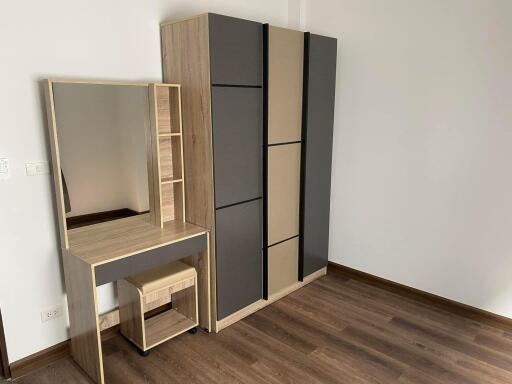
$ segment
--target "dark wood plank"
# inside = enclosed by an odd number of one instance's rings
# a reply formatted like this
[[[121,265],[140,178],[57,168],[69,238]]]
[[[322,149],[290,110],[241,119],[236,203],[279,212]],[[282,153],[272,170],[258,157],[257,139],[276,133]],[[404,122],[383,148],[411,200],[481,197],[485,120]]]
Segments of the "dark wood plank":
[[[34,370],[42,367],[49,366],[60,359],[70,355],[70,342],[62,342],[45,350],[15,362],[10,365],[10,370],[12,378],[20,377],[26,375]]]
[[[422,324],[415,323],[407,319],[396,317],[390,322],[405,332],[407,332],[420,335],[439,344],[443,345],[494,366],[512,372],[512,354],[506,356],[474,343],[459,338],[442,330],[433,328]]]
[[[409,295],[402,296],[396,291],[391,291],[331,270],[329,274],[216,334],[199,333],[195,335],[184,334],[155,348],[147,358],[141,357],[133,346],[118,334],[113,334],[103,340],[106,379],[109,384],[184,383],[211,383],[270,384],[293,383],[315,384],[330,383],[371,384],[512,384],[512,338],[507,329],[500,329],[498,323],[491,325],[444,310]],[[37,384],[91,383],[86,376],[68,357],[19,379],[14,383]]]
[[[404,298],[409,298],[415,302],[427,304],[451,314],[455,314],[462,318],[475,321],[483,326],[485,325],[512,333],[512,319],[508,318],[442,297],[376,276],[344,266],[333,262],[329,262],[329,267],[332,272],[346,277],[347,276],[354,280],[365,282],[370,285],[389,292],[393,292]]]
[[[512,356],[512,340],[504,335],[498,336],[499,335],[479,334],[475,338],[475,342],[478,344],[499,352],[501,352],[509,356]]]

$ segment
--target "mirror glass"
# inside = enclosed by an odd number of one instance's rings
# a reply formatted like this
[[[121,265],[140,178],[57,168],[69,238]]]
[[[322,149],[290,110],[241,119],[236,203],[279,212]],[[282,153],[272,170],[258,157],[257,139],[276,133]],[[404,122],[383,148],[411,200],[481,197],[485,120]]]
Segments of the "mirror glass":
[[[100,84],[54,83],[53,88],[56,122],[68,229],[145,213],[149,210],[147,150],[146,142],[150,127],[149,116],[148,90],[147,86]]]

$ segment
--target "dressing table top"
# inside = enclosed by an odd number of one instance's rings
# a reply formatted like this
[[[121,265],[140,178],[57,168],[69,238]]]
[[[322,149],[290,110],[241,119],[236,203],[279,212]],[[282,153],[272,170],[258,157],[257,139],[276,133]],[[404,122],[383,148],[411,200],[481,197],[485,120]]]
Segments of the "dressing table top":
[[[79,228],[68,230],[69,246],[68,252],[72,255],[81,259],[88,264],[95,266],[111,262],[150,250],[198,236],[207,233],[206,229],[186,222],[173,220],[165,223],[163,228],[152,225],[149,219],[149,213]]]

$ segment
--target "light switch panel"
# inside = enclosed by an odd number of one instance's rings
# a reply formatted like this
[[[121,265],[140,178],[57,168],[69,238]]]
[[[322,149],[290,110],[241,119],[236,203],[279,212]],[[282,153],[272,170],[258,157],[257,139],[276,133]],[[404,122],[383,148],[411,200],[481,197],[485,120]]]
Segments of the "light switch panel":
[[[33,176],[40,175],[49,174],[49,166],[48,162],[44,161],[40,162],[30,162],[25,164],[27,177],[28,176]]]
[[[9,164],[9,160],[6,158],[0,158],[0,180],[3,179],[8,179],[10,176]]]

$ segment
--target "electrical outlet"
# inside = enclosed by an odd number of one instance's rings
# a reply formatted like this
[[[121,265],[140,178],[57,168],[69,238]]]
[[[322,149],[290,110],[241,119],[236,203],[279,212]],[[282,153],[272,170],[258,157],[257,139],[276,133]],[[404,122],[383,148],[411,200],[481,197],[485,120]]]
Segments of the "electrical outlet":
[[[6,158],[0,158],[0,179],[7,179],[10,177],[9,166],[9,160]]]
[[[55,319],[56,318],[62,316],[62,306],[60,305],[55,305],[55,306],[47,308],[41,312],[41,321],[44,322]]]
[[[26,172],[27,176],[32,176],[48,174],[49,172],[49,163],[45,161],[40,161],[42,162],[30,162],[25,164]]]

